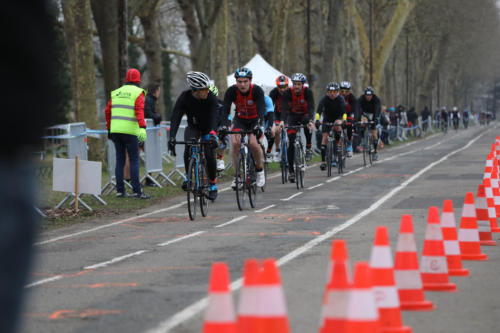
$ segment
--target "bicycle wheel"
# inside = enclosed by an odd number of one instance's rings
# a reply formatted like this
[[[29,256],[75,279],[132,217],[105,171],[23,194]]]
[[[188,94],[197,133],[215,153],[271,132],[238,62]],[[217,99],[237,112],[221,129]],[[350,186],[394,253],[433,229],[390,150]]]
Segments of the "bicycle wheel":
[[[341,174],[343,170],[343,149],[342,144],[343,142],[341,138],[337,146],[337,163],[338,173]]]
[[[288,171],[287,152],[287,147],[286,143],[285,143],[281,145],[281,155],[280,164],[282,179],[282,184],[284,184],[288,181],[287,176],[288,178]]]
[[[263,161],[263,166],[265,178],[265,184],[261,189],[262,192],[265,192],[265,188],[267,183],[267,177],[269,165],[267,164],[269,164],[266,160],[266,152],[264,147],[261,143],[262,154],[264,162]]]
[[[368,146],[368,154],[370,166],[374,165],[373,164],[373,156],[374,152],[373,145],[373,138],[371,134],[371,132],[368,136],[367,144]]]
[[[304,168],[306,164],[305,157],[302,146],[300,142],[299,142],[295,144],[294,164],[295,166],[296,184],[297,189],[303,188],[304,184]]]
[[[303,188],[304,188],[305,169],[307,164],[306,158],[304,152],[302,144],[300,144],[301,149],[300,150],[301,163],[300,172],[300,178],[299,176],[300,183],[300,187]]]
[[[197,173],[196,162],[194,159],[190,159],[189,165],[187,174],[188,182],[186,194],[187,194],[187,199],[188,211],[190,219],[193,220],[196,218],[196,207],[198,202],[197,189]]]
[[[200,185],[198,193],[200,200],[200,207],[201,213],[203,217],[207,216],[208,210],[208,205],[210,200],[208,199],[209,185],[208,174],[205,162],[199,164],[199,173]]]
[[[248,169],[246,185],[247,185],[249,201],[252,208],[255,208],[257,203],[257,196],[258,190],[256,182],[256,168],[255,163],[250,154],[248,157]]]
[[[236,197],[239,210],[245,209],[246,204],[245,200],[246,184],[247,173],[245,161],[245,155],[240,154],[237,161],[236,176]]]
[[[363,137],[363,148],[362,146],[363,152],[363,161],[365,167],[367,164],[367,154],[369,153],[368,150],[368,139],[367,132],[365,129]]]
[[[326,159],[327,167],[327,176],[330,177],[331,177],[332,164],[333,160],[333,142],[329,139],[327,143],[327,153]]]
[[[342,138],[343,147],[342,166],[342,167],[344,171],[346,167],[347,153],[347,141],[346,136],[345,134]]]

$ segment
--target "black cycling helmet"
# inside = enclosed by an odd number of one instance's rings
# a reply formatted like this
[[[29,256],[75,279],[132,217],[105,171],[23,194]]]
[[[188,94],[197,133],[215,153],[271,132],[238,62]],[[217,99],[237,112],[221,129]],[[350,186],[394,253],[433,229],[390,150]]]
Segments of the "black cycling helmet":
[[[367,86],[364,91],[364,95],[372,95],[374,94],[374,90],[373,87],[369,86]]]
[[[351,85],[349,81],[343,81],[341,82],[340,83],[340,89],[350,90],[351,89]]]
[[[295,73],[291,76],[291,80],[294,81],[298,81],[303,83],[307,82],[305,81],[307,80],[305,75],[301,73]]]
[[[252,79],[253,75],[252,71],[249,68],[245,67],[241,67],[236,69],[234,76],[236,79],[239,78],[247,78]]]
[[[340,88],[337,82],[329,82],[326,87],[326,90],[329,91],[339,91]]]

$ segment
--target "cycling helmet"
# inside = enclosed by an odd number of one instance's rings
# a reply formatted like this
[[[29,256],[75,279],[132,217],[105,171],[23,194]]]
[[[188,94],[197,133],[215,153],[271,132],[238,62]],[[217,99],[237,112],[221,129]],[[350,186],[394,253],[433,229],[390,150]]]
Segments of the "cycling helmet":
[[[252,79],[253,75],[252,71],[249,68],[245,67],[241,67],[236,69],[234,76],[236,79],[239,78],[247,78]]]
[[[328,91],[338,91],[340,89],[338,83],[336,82],[331,82],[327,84],[326,89]]]
[[[283,75],[281,75],[277,77],[276,81],[276,85],[279,86],[287,86],[289,85],[289,81],[287,76]]]
[[[351,85],[349,81],[342,81],[340,84],[340,89],[344,89],[349,90],[351,89]]]
[[[453,108],[453,111],[457,111],[458,109],[455,105]]]
[[[213,84],[211,84],[209,88],[210,91],[216,96],[218,96],[218,88]]]
[[[294,81],[298,81],[304,83],[306,82],[306,76],[304,74],[300,73],[295,73],[291,76],[291,80]]]
[[[210,78],[205,73],[193,71],[189,71],[187,75],[186,79],[191,89],[194,90],[206,89],[210,87]]]
[[[374,94],[374,90],[373,87],[369,86],[367,86],[364,91],[364,94],[367,95],[372,95]]]

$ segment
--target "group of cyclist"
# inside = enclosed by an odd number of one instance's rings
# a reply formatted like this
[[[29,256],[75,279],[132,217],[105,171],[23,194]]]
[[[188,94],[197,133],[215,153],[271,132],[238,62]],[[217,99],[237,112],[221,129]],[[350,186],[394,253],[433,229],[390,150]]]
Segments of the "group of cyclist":
[[[460,122],[461,118],[463,123],[464,128],[468,128],[469,118],[469,114],[468,109],[464,109],[464,110],[461,116],[459,109],[454,105],[451,110],[447,110],[446,106],[443,106],[440,111],[436,111],[436,115],[435,118],[438,123],[438,127],[442,129],[442,131],[446,133],[450,121],[453,125],[454,130],[458,130]]]
[[[321,171],[326,169],[325,155],[328,137],[332,132],[337,142],[340,138],[340,133],[344,127],[347,133],[347,156],[352,157],[353,125],[364,121],[373,136],[374,160],[378,160],[377,145],[378,139],[377,124],[380,114],[381,104],[372,87],[366,87],[362,96],[358,99],[351,93],[351,84],[347,81],[327,83],[326,94],[321,98],[315,113],[313,91],[306,85],[307,79],[303,73],[291,74],[292,87],[287,76],[281,74],[276,80],[276,87],[266,96],[261,86],[252,83],[253,74],[249,68],[241,67],[234,72],[236,83],[227,89],[222,101],[217,98],[218,90],[210,79],[205,73],[193,71],[187,73],[187,81],[189,88],[181,93],[175,104],[171,121],[168,148],[175,155],[176,136],[182,117],[187,115],[187,126],[184,133],[184,141],[202,140],[206,148],[205,153],[209,183],[208,198],[213,201],[217,196],[217,171],[224,170],[224,153],[228,143],[228,131],[232,133],[230,137],[232,146],[232,163],[236,165],[241,143],[241,135],[234,132],[241,132],[248,135],[248,145],[255,163],[257,188],[265,186],[264,162],[280,161],[280,148],[281,132],[285,128],[288,141],[287,152],[289,172],[288,177],[289,182],[295,182],[294,163],[294,143],[302,126],[306,140],[306,160],[312,159],[312,136],[314,129],[321,130]],[[184,151],[184,164],[189,166],[190,150],[188,145]],[[268,142],[267,150],[264,154],[260,142],[265,134]],[[235,177],[231,186],[235,190],[238,182]],[[184,191],[188,189],[187,178],[182,185]],[[233,103],[235,107],[234,116],[230,113]],[[274,144],[276,155],[271,155]]]

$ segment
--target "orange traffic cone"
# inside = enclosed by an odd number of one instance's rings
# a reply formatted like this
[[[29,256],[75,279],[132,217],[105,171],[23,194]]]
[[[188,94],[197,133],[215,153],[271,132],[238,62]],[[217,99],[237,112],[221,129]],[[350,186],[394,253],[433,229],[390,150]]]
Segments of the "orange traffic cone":
[[[422,280],[419,267],[417,250],[413,232],[413,225],[411,215],[403,215],[401,219],[399,234],[396,251],[394,274],[400,300],[402,310],[430,311],[434,309],[434,304],[426,299],[423,291]]]
[[[450,276],[469,276],[469,270],[464,268],[463,269],[459,245],[454,214],[453,205],[451,200],[445,200],[443,206],[441,217],[441,227],[443,235],[443,241],[448,267],[448,272]]]
[[[236,323],[233,302],[229,286],[230,279],[227,264],[223,262],[213,262],[210,278],[210,282],[208,300],[208,304],[205,313],[202,333],[236,333]]]
[[[494,171],[492,174],[492,178],[490,179],[487,178],[483,180],[483,182],[485,189],[490,220],[491,232],[500,232],[500,228],[498,225],[497,218],[500,217],[500,190],[498,184],[498,176]]]
[[[285,300],[278,269],[274,259],[265,259],[263,263],[262,269],[259,280],[260,286],[258,301],[259,313],[258,326],[258,333],[287,333],[290,331],[289,326],[286,307]]]
[[[477,191],[475,204],[476,210],[477,221],[480,243],[480,245],[495,246],[498,244],[492,239],[489,214],[484,185],[480,184]]]
[[[257,332],[258,328],[259,308],[258,310],[259,284],[259,279],[260,269],[258,259],[247,259],[244,264],[243,277],[243,285],[240,294],[238,308],[238,317],[237,319],[238,333],[252,333]]]
[[[333,267],[333,275],[330,282],[327,287],[326,303],[323,307],[322,312],[322,325],[319,331],[321,333],[342,333],[346,332],[347,312],[350,291],[349,288],[347,265],[343,261],[335,261]]]
[[[346,332],[349,333],[374,332],[378,332],[379,328],[379,314],[375,302],[375,298],[372,287],[372,279],[371,270],[367,262],[359,262],[355,264],[354,275],[354,282],[349,295],[349,300],[347,310]]]
[[[491,178],[491,175],[493,164],[494,155],[491,153],[490,152],[487,156],[486,165],[485,164],[484,174],[483,178]]]
[[[474,204],[474,196],[472,192],[467,192],[466,195],[463,208],[459,232],[459,243],[462,260],[487,260],[487,255],[481,252],[479,240],[479,235],[477,227],[476,212]]]
[[[444,250],[443,239],[439,218],[439,212],[437,207],[431,206],[428,210],[427,226],[426,230],[421,263],[421,273],[424,290],[433,291],[456,291],[456,286],[454,283],[450,283],[448,274],[447,261]]]
[[[328,264],[328,273],[326,286],[325,291],[323,298],[323,303],[320,321],[321,325],[320,332],[323,332],[324,324],[324,316],[328,310],[328,302],[329,296],[328,296],[331,292],[330,288],[332,284],[335,272],[334,268],[337,262],[345,266],[345,270],[347,275],[346,279],[350,282],[349,265],[348,256],[346,244],[345,240],[340,239],[332,241],[330,256],[330,260]]]
[[[378,226],[376,230],[375,238],[371,254],[370,262],[370,266],[372,273],[372,278],[376,304],[378,308],[380,321],[380,332],[412,332],[411,328],[403,325],[401,315],[399,297],[395,283],[392,258],[387,227],[383,226]]]

